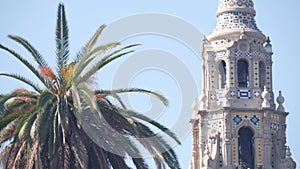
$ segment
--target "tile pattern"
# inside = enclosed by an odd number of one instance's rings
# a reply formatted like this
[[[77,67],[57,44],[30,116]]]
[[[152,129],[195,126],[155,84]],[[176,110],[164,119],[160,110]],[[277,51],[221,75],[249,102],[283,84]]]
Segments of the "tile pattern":
[[[271,87],[272,84],[271,83],[271,67],[270,66],[266,66],[266,85],[268,90],[271,90],[272,85]]]
[[[237,163],[238,165],[238,138],[233,138],[232,141],[232,154],[231,152],[232,156],[232,165],[235,166],[236,166]]]
[[[246,8],[254,9],[254,4],[252,0],[220,0],[219,4],[218,5],[219,10],[222,9],[231,7],[235,7]]]
[[[219,40],[214,41],[213,45],[215,46],[219,46],[228,44],[228,43],[232,41],[228,39],[221,39]]]
[[[236,57],[237,58],[242,57],[246,57],[250,59],[252,59],[254,57],[258,57],[265,60],[271,60],[271,57],[270,56],[256,50],[245,52],[245,53],[238,50],[230,50],[230,55],[232,55]]]
[[[214,64],[210,65],[210,87],[212,90],[216,89],[216,79],[215,75],[216,69],[214,65],[212,65]]]
[[[259,79],[259,75],[260,77],[259,72],[259,62],[258,61],[254,61],[253,63],[254,75],[254,87],[259,87],[259,82],[260,84]]]
[[[254,125],[256,126],[259,132],[259,134],[262,134],[262,122],[261,118],[262,120],[262,115],[258,113],[233,113],[232,116],[232,133],[234,132],[237,126],[243,122],[243,121],[248,120]]]
[[[226,56],[226,52],[224,51],[220,52],[217,52],[215,55],[216,58],[222,57]]]
[[[230,87],[234,87],[235,85],[235,62],[234,61],[230,61],[229,63],[230,69],[230,78],[229,76],[230,80]]]
[[[255,15],[245,12],[229,12],[221,14],[217,17],[217,21],[215,29],[215,31],[219,31],[227,29],[232,29],[230,30],[239,29],[250,29],[258,31],[260,31],[257,26],[255,19],[254,20]]]
[[[263,150],[262,146],[263,148],[262,138],[256,138],[255,146],[256,154],[255,152],[256,156],[257,162],[256,161],[257,165],[263,165]]]

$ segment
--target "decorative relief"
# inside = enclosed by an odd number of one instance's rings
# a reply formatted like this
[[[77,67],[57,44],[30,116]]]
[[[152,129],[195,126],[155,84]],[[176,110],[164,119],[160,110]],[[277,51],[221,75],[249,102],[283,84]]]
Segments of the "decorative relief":
[[[259,87],[259,62],[258,61],[254,61],[253,63],[254,75],[254,87]]]
[[[250,52],[246,52],[245,55],[246,57],[251,58],[252,58],[252,53]]]
[[[266,66],[266,85],[268,90],[272,89],[271,88],[271,67],[270,66]]]
[[[260,52],[256,50],[246,52],[242,52],[239,50],[230,50],[230,55],[232,55],[236,57],[237,58],[241,57],[242,56],[246,57],[250,59],[251,59],[255,56],[256,56],[265,60],[271,60],[271,57],[270,56]]]
[[[216,94],[211,94],[210,97],[211,100],[216,100],[217,98]]]
[[[233,97],[237,96],[236,95],[236,91],[232,90],[230,92],[230,96]]]
[[[260,97],[261,95],[260,91],[254,91],[254,96],[256,97]]]
[[[220,39],[222,40],[218,40],[214,41],[214,45],[216,46],[225,45],[231,42],[231,40],[227,39]]]
[[[235,115],[233,118],[233,127],[236,128],[236,126],[242,122],[243,120],[243,118],[239,115]]]
[[[238,47],[237,47],[240,52],[245,53],[250,53],[248,52],[249,50],[249,44],[248,43],[243,41],[244,42],[240,42],[238,45]]]
[[[251,97],[251,91],[249,90],[238,90],[238,98],[241,99],[250,99]]]
[[[233,113],[232,116],[232,132],[235,131],[236,127],[240,124],[247,120],[253,124],[254,125],[255,125],[261,135],[262,131],[262,126],[261,128],[262,119],[261,121],[262,117],[261,114],[255,113]]]
[[[233,164],[231,165],[236,166],[238,163],[238,138],[233,138],[232,141],[232,162]]]
[[[216,133],[222,131],[222,121],[214,121],[210,123],[209,122],[209,127],[210,133]]]
[[[271,132],[274,134],[278,133],[280,126],[278,123],[274,122],[272,122],[270,128],[271,128]]]
[[[256,153],[257,164],[258,166],[262,166],[263,164],[263,153],[262,146],[263,148],[262,139],[260,138],[256,138],[255,147],[256,152],[255,155]]]
[[[257,126],[257,128],[260,128],[260,121],[259,117],[255,116],[257,115],[252,115],[250,120],[253,124]]]
[[[226,52],[224,51],[220,52],[217,52],[215,55],[216,58],[222,57],[226,56]]]
[[[242,53],[240,51],[236,50],[230,50],[230,55],[233,55],[237,58],[242,56]]]
[[[213,91],[214,90],[216,86],[215,75],[216,70],[214,65],[211,65],[210,68],[210,87]]]
[[[280,116],[277,114],[272,114],[271,117],[274,121],[280,121]]]
[[[234,87],[235,83],[235,62],[234,61],[230,61],[229,63],[230,69],[230,87]],[[231,94],[233,94],[231,90],[230,94],[231,96],[235,96],[235,92],[234,90],[234,95]]]

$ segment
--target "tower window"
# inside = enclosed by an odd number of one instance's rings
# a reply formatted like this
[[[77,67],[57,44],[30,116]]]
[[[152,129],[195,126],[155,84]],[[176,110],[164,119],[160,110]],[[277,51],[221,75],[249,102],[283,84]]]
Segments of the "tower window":
[[[264,62],[261,61],[259,64],[259,85],[262,91],[263,89],[264,91],[264,87],[266,84],[266,71]]]
[[[238,132],[239,137],[238,138],[238,142],[239,160],[239,166],[246,168],[254,169],[254,161],[255,157],[254,144],[254,134],[250,127],[242,127]]]
[[[219,77],[220,87],[221,89],[225,88],[226,84],[226,64],[224,60],[222,60],[219,65]]]
[[[243,59],[240,59],[238,62],[237,66],[238,70],[238,87],[248,88],[249,86],[249,66],[247,60]]]

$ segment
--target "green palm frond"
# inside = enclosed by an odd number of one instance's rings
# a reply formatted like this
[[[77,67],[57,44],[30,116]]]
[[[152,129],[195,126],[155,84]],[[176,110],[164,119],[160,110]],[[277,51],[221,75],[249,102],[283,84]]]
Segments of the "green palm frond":
[[[88,54],[82,61],[77,67],[74,76],[76,84],[77,83],[85,82],[87,80],[92,76],[100,69],[109,63],[127,54],[134,52],[133,50],[127,52],[119,53],[125,50],[139,45],[140,44],[135,44],[126,46],[111,53],[105,56],[104,56],[90,68],[81,76],[82,73],[90,62],[98,55],[106,51],[110,50],[117,45],[119,44],[117,43],[111,43],[113,44],[109,44],[102,46],[98,47],[90,54],[94,53],[93,57],[92,57]]]
[[[92,37],[90,38],[85,46],[87,49],[87,51],[90,51],[92,49],[99,38],[99,37],[103,31],[106,27],[106,25],[101,25],[96,31]]]
[[[116,47],[121,44],[118,42],[112,42],[114,43],[109,43],[105,45],[99,46],[94,49],[90,51],[87,51],[86,58],[85,56],[82,60],[82,64],[83,63],[87,65],[93,61],[93,59],[97,57],[97,56],[106,52]]]
[[[51,159],[52,157],[57,151],[58,147],[60,143],[60,138],[59,140],[60,132],[60,127],[59,122],[58,113],[59,112],[55,111],[54,116],[52,120],[51,122],[50,120],[50,124],[52,123],[52,125],[50,125],[49,135],[49,141],[48,145],[49,155]]]
[[[90,108],[91,111],[94,112],[99,112],[98,109],[97,103],[96,102],[96,98],[94,92],[85,85],[84,84],[80,84],[79,88],[78,89],[79,93],[80,91],[80,96],[82,96],[84,101],[87,103]],[[100,115],[102,114],[98,113],[100,117],[102,116]]]
[[[16,118],[12,120],[4,126],[3,127],[0,131],[0,144],[1,144],[11,138],[12,138],[13,135],[12,131],[14,130],[16,121],[17,121],[17,118]]]
[[[119,43],[110,43],[96,48],[92,51],[87,51],[88,53],[83,57],[81,61],[76,63],[76,67],[74,75],[74,78],[77,78],[83,71],[97,56],[106,52],[119,45]],[[104,58],[100,59],[103,60],[103,59]]]
[[[121,57],[130,53],[134,52],[134,50],[131,50],[126,52],[120,53],[121,52],[127,49],[128,49],[141,45],[139,44],[131,44],[133,45],[128,45],[120,49],[115,51],[104,57],[103,56],[103,60],[102,64],[99,64],[98,69],[99,70],[103,67],[115,60]]]
[[[47,87],[47,88],[50,87],[48,82],[42,77],[37,69],[25,59],[19,54],[13,50],[1,44],[0,43],[0,48],[8,52],[18,59],[20,61],[41,81],[43,85]]]
[[[156,134],[152,132],[150,128],[139,122],[135,121],[135,137],[140,138],[142,139],[138,139],[141,144],[151,153],[155,162],[157,168],[161,168],[159,169],[165,168],[164,161],[165,163],[163,156],[159,153],[162,151],[164,151],[164,149],[162,149],[162,145],[160,145],[161,144],[165,144],[165,142],[157,139],[162,139],[160,137],[155,135]],[[154,139],[150,139],[154,137],[155,136],[157,137]],[[159,141],[159,144],[158,143]]]
[[[12,113],[6,116],[0,120],[0,132],[10,123],[16,119],[20,116],[20,112],[15,112],[13,113]]]
[[[40,109],[49,103],[55,104],[54,103],[55,95],[53,95],[53,93],[48,90],[44,90],[46,91],[41,92],[39,98],[38,97],[38,102],[37,104],[39,109]]]
[[[180,169],[180,166],[177,160],[176,161],[177,157],[177,156],[174,150],[170,148],[171,149],[167,149],[169,150],[161,154],[163,155],[165,160],[170,168],[176,168]]]
[[[59,121],[59,124],[63,125],[62,126],[62,131],[64,135],[64,129],[65,131],[68,122],[68,118],[67,120],[66,115],[68,111],[68,102],[66,97],[65,96],[63,97],[58,97],[57,100],[58,107],[57,109]]]
[[[109,63],[129,53],[135,52],[133,51],[135,50],[130,50],[130,51],[119,54],[116,53],[120,53],[120,52],[133,47],[139,46],[141,44],[132,44],[134,45],[129,45],[122,48],[121,49],[114,52],[109,55],[108,56],[104,63],[102,64],[104,65],[99,66],[98,70],[99,69],[100,69]]]
[[[164,131],[167,135],[167,130],[164,126],[160,125],[155,122],[151,122],[152,120],[146,117],[139,116],[137,113],[133,112],[126,114],[123,109],[119,109],[113,106],[108,105],[102,102],[98,102],[100,108],[102,113],[109,113],[109,118],[105,114],[104,116],[111,126],[116,130],[121,133],[125,133],[130,134],[138,141],[153,155],[157,157],[160,156],[162,157],[156,159],[157,166],[164,167],[165,161],[171,169],[178,169],[180,168],[175,152],[171,148],[169,144],[160,136],[156,134],[148,127],[143,122],[149,123]],[[133,151],[138,152],[138,150],[132,149],[125,149],[129,152]],[[168,135],[178,141],[173,133]],[[127,144],[127,142],[124,142],[123,145]],[[122,131],[126,129],[126,132]]]
[[[151,124],[157,128],[162,131],[173,139],[179,144],[181,144],[181,143],[178,139],[175,134],[166,127],[157,122],[150,118],[139,113],[135,112],[131,110],[118,109],[120,112],[125,114],[130,117],[138,119]]]
[[[144,159],[142,158],[132,158],[132,160],[135,166],[139,169],[148,169],[149,168]]]
[[[18,74],[14,74],[10,73],[0,72],[0,76],[5,76],[13,78],[23,82],[32,87],[35,91],[40,92],[41,92],[41,89],[38,85],[27,78]]]
[[[118,101],[123,109],[127,109],[125,104],[122,100],[120,96],[117,94],[111,93],[110,95]]]
[[[124,169],[128,169],[129,167],[126,163],[124,158],[125,158],[124,156],[120,156],[112,153],[111,152],[107,152],[107,156],[109,160],[112,167],[113,168],[120,169],[118,168],[122,169],[120,168]]]
[[[32,144],[33,140],[31,137],[30,132],[32,128],[35,121],[36,121],[37,113],[32,112],[26,120],[20,130],[18,134],[18,139],[20,140],[24,138],[27,142],[27,143]]]
[[[23,130],[21,130],[24,126],[25,125],[26,125],[33,115],[37,113],[36,108],[37,107],[32,107],[31,109],[25,112],[22,112],[20,116],[20,120],[19,120],[15,130],[14,129],[14,134],[17,141],[19,141],[21,137],[19,136],[23,136]]]
[[[82,111],[81,101],[79,93],[78,88],[77,86],[73,85],[71,91],[72,89],[72,94],[73,104],[70,104],[70,105],[72,108],[74,112],[75,116],[78,119],[76,120],[80,119],[79,116],[80,118],[80,114]]]
[[[32,93],[23,93],[19,92],[17,93],[13,93],[2,97],[2,99],[0,101],[0,114],[2,114],[5,110],[6,112],[6,109],[8,105],[7,106],[7,101],[9,101],[11,99],[19,97],[26,97],[30,99],[37,99],[37,95]]]
[[[155,157],[154,159],[158,168],[161,167],[165,168],[164,166],[165,162],[170,168],[175,169],[180,169],[180,166],[177,160],[176,154],[175,153],[167,142],[161,137],[157,135],[148,127],[142,123],[135,121],[136,128],[135,129],[137,138],[141,138],[143,139],[139,139],[138,139],[143,146]],[[146,138],[147,139],[144,139],[142,138]]]
[[[68,61],[69,61],[69,45],[68,28],[65,13],[64,5],[60,4],[59,5],[57,18],[56,33],[56,52],[57,58],[58,72],[64,67],[66,66]]]
[[[41,111],[38,118],[39,122],[39,126],[38,133],[39,141],[42,148],[46,143],[47,139],[47,135],[50,133],[50,129],[53,128],[50,126],[52,121],[53,121],[54,115],[55,109],[56,111],[56,106],[54,105],[50,102],[49,102],[43,106],[43,111]]]
[[[115,94],[130,93],[142,93],[150,95],[155,97],[159,99],[164,105],[168,106],[169,102],[168,102],[167,98],[166,98],[162,95],[158,93],[148,90],[136,88],[126,88],[124,89],[107,90],[98,90],[94,93],[98,94],[102,94],[111,95]]]
[[[4,109],[1,113],[0,111],[0,119],[4,118],[4,117],[14,113],[18,111],[17,110],[23,107],[28,104],[27,102],[23,101],[17,101],[19,102],[14,102],[7,105],[5,105]]]
[[[88,70],[87,71],[83,76],[79,78],[78,83],[81,83],[87,81],[91,76],[95,75],[96,72],[103,67],[114,60],[119,58],[125,55],[134,52],[132,51],[127,51],[129,52],[125,52],[117,55],[111,58],[103,57],[105,58],[103,58]]]
[[[31,54],[35,60],[39,65],[40,66],[48,66],[45,60],[41,54],[31,45],[28,41],[21,37],[16,35],[9,35],[9,39],[10,38],[14,40],[20,44],[31,53]]]
[[[88,41],[85,45],[86,46],[82,47],[81,51],[77,53],[77,54],[76,58],[74,62],[77,63],[81,62],[84,57],[85,55],[86,57],[87,51],[91,51],[98,39],[104,29],[105,29],[106,25],[101,25],[103,26],[100,26],[94,34]]]

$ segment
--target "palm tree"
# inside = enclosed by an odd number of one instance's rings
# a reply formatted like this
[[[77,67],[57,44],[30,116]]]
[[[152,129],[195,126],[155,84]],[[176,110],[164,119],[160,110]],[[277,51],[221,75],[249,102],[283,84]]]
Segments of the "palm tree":
[[[34,66],[21,55],[13,50],[1,44],[0,48],[9,53],[29,69],[40,82],[40,86],[22,75],[0,72],[0,76],[7,76],[21,81],[32,87],[33,91],[18,89],[7,95],[0,95],[0,146],[1,144],[0,159],[4,168],[77,168],[126,169],[134,166],[139,169],[146,169],[148,166],[137,145],[144,147],[151,155],[158,169],[169,167],[173,169],[180,168],[176,155],[164,138],[158,136],[152,129],[157,128],[179,143],[178,139],[167,128],[139,113],[127,109],[118,94],[130,92],[140,92],[157,97],[167,106],[167,101],[162,95],[143,89],[131,88],[111,90],[91,90],[88,81],[100,70],[111,62],[132,52],[133,45],[119,47],[119,43],[112,43],[95,47],[95,44],[106,26],[101,26],[76,56],[74,60],[70,60],[69,53],[68,28],[63,4],[59,4],[56,31],[56,69],[54,70],[48,65],[41,54],[27,41],[19,36],[9,35],[9,38],[15,41],[25,48],[33,57],[38,67]],[[119,101],[120,106],[113,105],[109,99],[109,95]],[[96,138],[91,137],[88,131],[92,133],[98,129]],[[86,119],[97,119],[97,126]],[[144,139],[154,137],[156,139]]]

